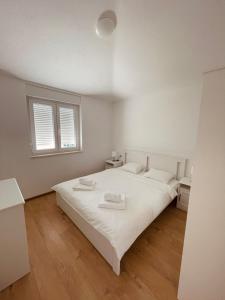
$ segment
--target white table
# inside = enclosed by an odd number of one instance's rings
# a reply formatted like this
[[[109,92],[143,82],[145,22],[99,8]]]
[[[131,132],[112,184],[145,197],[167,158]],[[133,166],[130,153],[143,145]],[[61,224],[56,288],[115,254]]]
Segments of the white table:
[[[12,179],[2,180],[0,182],[0,290],[5,288],[29,272],[30,270],[28,254],[26,230],[24,214],[24,200],[20,190],[16,181],[16,179]]]
[[[183,177],[180,181],[178,197],[177,202],[177,208],[181,209],[182,210],[187,211],[188,209],[189,200],[191,185],[191,178],[189,177]]]
[[[120,167],[124,164],[123,163],[121,160],[112,161],[114,160],[108,159],[110,160],[106,160],[105,163],[105,169],[115,168]]]

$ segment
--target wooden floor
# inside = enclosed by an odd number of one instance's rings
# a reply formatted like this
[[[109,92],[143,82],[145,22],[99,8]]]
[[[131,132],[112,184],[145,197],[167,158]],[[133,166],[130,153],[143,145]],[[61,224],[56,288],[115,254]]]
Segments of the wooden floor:
[[[156,300],[171,300],[176,299],[177,290],[183,243],[186,218],[186,214],[173,206],[169,206],[138,239],[124,257],[122,261],[121,274],[118,278],[113,272],[111,268],[82,234],[56,205],[54,193],[28,201],[25,205],[25,209],[31,268],[31,273],[0,293],[0,300],[47,300],[112,299],[137,300],[141,299]]]

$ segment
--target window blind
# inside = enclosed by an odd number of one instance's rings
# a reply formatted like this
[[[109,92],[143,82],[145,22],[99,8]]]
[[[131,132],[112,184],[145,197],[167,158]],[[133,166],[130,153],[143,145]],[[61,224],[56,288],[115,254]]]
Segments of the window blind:
[[[74,108],[59,106],[59,112],[60,128],[60,132],[61,148],[76,148],[77,144],[76,142],[75,125],[75,119]]]
[[[33,103],[33,114],[34,122],[35,138],[36,150],[40,150],[55,149],[55,134],[54,125],[53,112],[53,108],[51,105],[38,103]]]
[[[28,99],[28,104],[30,119],[30,127],[32,150],[33,156],[45,155],[70,152],[68,153],[75,151],[81,151],[82,147],[81,127],[80,118],[80,105],[62,102],[29,96]]]

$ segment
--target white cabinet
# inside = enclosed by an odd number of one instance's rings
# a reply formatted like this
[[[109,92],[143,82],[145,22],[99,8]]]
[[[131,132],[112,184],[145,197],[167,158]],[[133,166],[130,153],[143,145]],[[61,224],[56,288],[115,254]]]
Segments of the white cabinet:
[[[24,200],[19,188],[15,179],[9,179],[7,180],[1,180],[0,183],[0,290],[5,288],[29,272],[30,270],[28,255],[26,231],[24,213]]]
[[[121,160],[112,161],[114,160],[106,160],[105,163],[105,169],[115,168],[120,167],[124,164],[123,163]]]
[[[181,179],[180,182],[178,197],[177,202],[177,208],[181,209],[187,212],[188,208],[190,193],[191,183],[191,179],[187,177],[185,177]]]

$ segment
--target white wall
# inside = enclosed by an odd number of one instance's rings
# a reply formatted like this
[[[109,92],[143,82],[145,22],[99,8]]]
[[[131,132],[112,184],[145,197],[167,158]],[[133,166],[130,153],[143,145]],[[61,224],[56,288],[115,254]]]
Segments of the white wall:
[[[195,146],[201,93],[202,86],[200,82],[192,85],[177,87],[150,94],[143,94],[125,101],[115,102],[113,105],[113,122],[114,126],[113,137],[113,147],[117,149],[123,149],[126,147],[137,147],[150,149],[155,152],[177,155],[185,157],[191,157]]]
[[[139,0],[123,0],[117,2],[117,10],[118,23],[115,34],[113,57],[113,89],[124,102],[114,104],[114,147],[121,147],[128,146],[153,149],[152,151],[176,154],[187,157],[191,157],[194,150],[196,139],[199,109],[201,98],[202,76],[203,72],[225,64],[225,36],[224,32],[225,24],[225,1],[197,0],[182,1],[178,0]]]
[[[48,192],[53,184],[92,172],[102,170],[104,166],[104,160],[109,157],[111,152],[112,128],[112,105],[108,102],[83,96],[82,97],[83,139],[84,153],[69,154],[38,158],[30,158],[30,152],[27,108],[26,99],[26,92],[31,92],[45,97],[63,101],[77,102],[77,97],[42,89],[26,87],[24,82],[12,77],[0,73],[0,179],[14,177],[17,179],[25,199],[43,193]]]
[[[179,288],[179,300],[221,300],[225,299],[225,69],[209,73],[205,75],[204,80],[203,96],[200,114],[200,122],[196,155],[195,168],[190,198],[188,215],[184,247]]]

